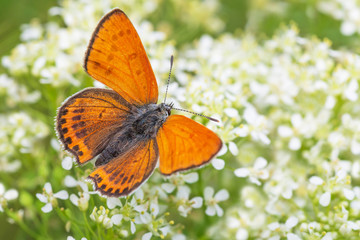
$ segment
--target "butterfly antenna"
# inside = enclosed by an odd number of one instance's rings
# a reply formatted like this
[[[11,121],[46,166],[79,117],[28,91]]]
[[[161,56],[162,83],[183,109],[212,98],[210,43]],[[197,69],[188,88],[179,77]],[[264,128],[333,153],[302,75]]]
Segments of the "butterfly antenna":
[[[189,113],[203,117],[204,117],[210,120],[215,122],[219,122],[220,121],[214,118],[209,117],[201,114],[197,113],[187,110],[183,109],[175,108],[172,107],[172,109],[180,111],[188,112]]]
[[[176,110],[186,112],[203,117],[204,117],[210,120],[215,122],[219,122],[219,120],[197,113],[187,110],[173,107],[173,103],[170,103],[170,108]],[[170,64],[170,69],[167,84],[165,95],[164,102],[165,103],[166,101],[168,90],[171,74],[172,69],[173,65],[173,55],[171,55]]]
[[[172,68],[173,66],[173,55],[171,55],[170,64],[170,68],[167,84],[165,96],[164,101],[165,104],[166,101],[168,90],[170,80]]]

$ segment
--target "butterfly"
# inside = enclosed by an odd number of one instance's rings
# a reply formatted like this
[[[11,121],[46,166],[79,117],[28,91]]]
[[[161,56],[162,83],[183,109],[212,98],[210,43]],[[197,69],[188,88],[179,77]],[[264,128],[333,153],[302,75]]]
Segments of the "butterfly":
[[[74,156],[79,166],[95,158],[95,170],[87,177],[93,181],[95,187],[102,195],[116,197],[128,195],[148,179],[159,162],[160,173],[167,176],[177,172],[183,171],[201,166],[207,163],[218,153],[222,146],[222,142],[216,134],[202,125],[182,115],[170,115],[174,104],[158,103],[158,86],[150,63],[141,41],[134,27],[124,12],[119,9],[113,9],[100,20],[91,38],[85,55],[84,66],[85,71],[93,78],[108,86],[111,89],[95,88],[87,88],[75,94],[67,99],[58,110],[56,120],[56,130],[63,147]]]

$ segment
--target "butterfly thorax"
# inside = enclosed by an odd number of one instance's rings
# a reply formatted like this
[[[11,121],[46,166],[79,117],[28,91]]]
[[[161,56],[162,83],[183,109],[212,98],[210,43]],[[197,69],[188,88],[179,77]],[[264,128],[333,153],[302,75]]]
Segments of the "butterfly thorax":
[[[142,106],[136,110],[134,114],[130,117],[133,118],[133,122],[132,127],[135,133],[142,136],[144,138],[150,139],[151,138],[155,138],[158,131],[170,114],[171,107],[163,103],[161,104],[150,104]]]

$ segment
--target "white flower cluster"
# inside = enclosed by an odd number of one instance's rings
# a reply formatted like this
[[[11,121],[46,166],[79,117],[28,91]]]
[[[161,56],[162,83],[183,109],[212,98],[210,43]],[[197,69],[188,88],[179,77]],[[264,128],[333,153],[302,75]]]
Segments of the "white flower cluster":
[[[16,82],[16,81],[5,74],[1,74],[0,77],[0,96],[4,95],[6,102],[3,103],[7,105],[7,106],[12,107],[19,103],[29,103],[29,104],[37,102],[40,99],[41,95],[39,91],[38,90],[32,91],[34,92],[29,93],[25,85],[21,85],[17,83]]]
[[[356,33],[360,34],[360,2],[357,0],[348,0],[344,1],[340,0],[318,0],[317,6],[318,10],[333,17],[333,18],[341,21],[341,26],[340,30],[342,34],[347,36],[352,35]]]
[[[13,112],[15,113],[0,114],[0,172],[15,172],[20,168],[21,164],[21,159],[16,159],[20,156],[19,153],[26,154],[30,153],[36,155],[36,153],[32,151],[42,139],[49,135],[49,129],[47,125],[40,121],[32,119],[29,115],[23,112]]]
[[[4,212],[4,209],[7,208],[8,204],[8,201],[14,200],[18,198],[18,191],[14,189],[5,190],[5,186],[0,182],[0,212]]]
[[[222,127],[217,130],[223,138],[231,155],[235,156],[240,167],[233,172],[237,177],[249,179],[249,183],[241,188],[241,196],[225,214],[226,218],[208,231],[212,238],[246,239],[250,238],[265,239],[307,239],[311,238],[326,239],[349,238],[358,234],[358,215],[352,213],[357,212],[359,200],[357,196],[358,188],[351,182],[359,178],[359,154],[360,118],[358,109],[359,99],[358,95],[360,56],[352,53],[332,50],[328,41],[301,38],[295,26],[280,31],[272,39],[259,43],[249,35],[244,35],[241,39],[226,35],[216,40],[208,36],[202,37],[195,47],[183,52],[178,64],[176,76],[180,84],[184,84],[185,91],[173,91],[172,95],[199,111],[222,119]],[[208,127],[215,128],[215,124],[209,122]]]
[[[21,103],[31,104],[38,101],[41,95],[51,95],[50,91],[71,87],[77,87],[88,79],[82,68],[82,59],[92,32],[101,16],[118,5],[116,1],[102,1],[96,0],[89,4],[83,1],[69,1],[61,1],[62,6],[50,9],[49,14],[53,16],[59,16],[63,21],[63,25],[56,22],[50,22],[44,25],[35,20],[24,26],[21,36],[22,43],[12,50],[11,55],[2,58],[2,64],[7,70],[11,78],[6,75],[1,75],[0,94],[4,94],[8,101],[8,106]],[[214,190],[209,186],[202,196],[193,196],[191,189],[187,184],[196,183],[199,178],[196,172],[188,174],[172,176],[166,184],[158,175],[153,177],[153,186],[146,184],[132,196],[123,201],[111,198],[107,199],[107,208],[98,204],[93,208],[90,219],[107,228],[114,228],[120,236],[126,236],[137,233],[136,229],[147,230],[141,239],[149,239],[153,236],[161,237],[170,236],[174,239],[185,239],[184,235],[180,233],[181,226],[175,225],[174,221],[168,219],[170,214],[166,211],[168,202],[176,205],[180,215],[187,217],[193,209],[202,207],[204,201],[206,206],[206,214],[211,215],[223,215],[223,211],[220,206],[220,202],[228,199],[228,192],[223,189],[214,195]],[[163,79],[164,83],[169,70],[169,57],[176,53],[173,44],[165,41],[165,33],[155,32],[151,24],[143,20],[154,10],[158,0],[144,2],[140,0],[125,4],[121,7],[127,14],[136,27],[146,49],[160,85]],[[71,176],[65,176],[64,185],[69,189],[53,193],[51,183],[47,182],[44,186],[43,193],[37,193],[36,197],[45,205],[40,209],[45,213],[49,213],[54,209],[59,210],[59,206],[68,201],[82,212],[87,212],[95,192],[89,191],[89,185],[83,179],[89,173],[85,172],[77,180]],[[195,1],[190,3],[174,1],[171,3],[179,9],[186,9],[185,13],[192,16],[183,18],[190,25],[195,23],[214,32],[222,28],[222,22],[217,18],[212,16],[218,5],[217,0]],[[24,121],[21,126],[17,126],[13,135],[9,128],[9,124],[0,125],[10,132],[7,148],[17,147],[28,153],[30,147],[36,148],[34,139],[22,139],[26,136],[23,129],[28,129],[39,138],[49,135],[46,125],[41,122],[28,122]],[[39,87],[39,91],[30,92],[17,82],[24,76],[30,75],[32,84]],[[73,171],[70,157],[65,156],[61,164],[64,169]],[[59,145],[52,138],[51,145],[55,150],[60,151]],[[21,113],[22,118],[30,120],[29,115]],[[13,115],[4,115],[4,119],[10,119],[14,119]],[[11,94],[16,94],[18,98],[12,98]],[[170,198],[172,192],[177,195]],[[70,231],[71,227],[67,225],[66,229]],[[94,82],[98,87],[103,85]],[[17,144],[12,144],[15,139]],[[128,229],[125,223],[129,225]]]

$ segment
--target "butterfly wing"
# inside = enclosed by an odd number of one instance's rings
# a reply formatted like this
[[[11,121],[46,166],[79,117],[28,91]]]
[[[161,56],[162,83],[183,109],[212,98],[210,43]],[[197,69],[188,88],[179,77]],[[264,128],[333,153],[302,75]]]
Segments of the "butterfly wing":
[[[56,121],[57,123],[56,129],[60,140],[66,149],[75,156],[78,163],[82,164],[90,160],[100,153],[105,148],[112,136],[122,124],[129,112],[131,107],[128,102],[115,92],[108,89],[92,88],[88,88],[74,95],[65,101],[63,105],[59,108]]]
[[[209,129],[202,125],[184,116],[178,115],[171,115],[159,130],[157,137],[157,141],[159,149],[160,159],[160,172],[165,175],[169,175],[176,172],[190,169],[196,167],[198,167],[210,161],[213,156],[221,149],[222,143],[219,137]]]
[[[87,73],[97,80],[103,83],[117,92],[126,100],[131,103],[139,105],[150,103],[156,103],[158,98],[158,89],[155,77],[149,61],[141,41],[134,27],[125,14],[119,9],[114,9],[103,17],[96,28],[90,41],[85,58],[84,67]]]
[[[141,141],[133,145],[135,146],[125,153],[113,159],[109,163],[100,166],[89,175],[89,178],[93,180],[96,190],[100,191],[103,195],[116,197],[128,195],[148,179],[156,165],[158,157],[158,148],[155,138],[148,141]]]

